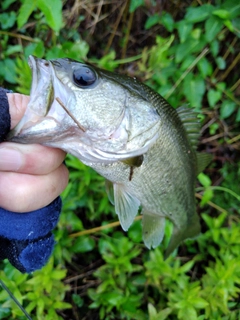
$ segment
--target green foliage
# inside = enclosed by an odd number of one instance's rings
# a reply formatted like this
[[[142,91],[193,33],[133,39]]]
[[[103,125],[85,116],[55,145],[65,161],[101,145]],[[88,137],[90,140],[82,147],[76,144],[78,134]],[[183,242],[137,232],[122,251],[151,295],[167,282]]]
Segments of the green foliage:
[[[141,303],[141,300],[143,295],[139,293],[138,286],[142,287],[144,280],[136,277],[131,277],[133,273],[139,272],[142,268],[141,266],[133,264],[132,260],[140,254],[140,250],[133,245],[126,237],[120,237],[120,238],[109,240],[102,239],[99,243],[99,250],[106,264],[102,266],[95,272],[95,275],[101,282],[97,289],[90,289],[88,293],[93,302],[89,307],[92,308],[100,308],[100,319],[114,319],[115,309],[121,315],[121,319],[131,319],[136,316],[140,317],[141,313],[137,311]]]
[[[98,227],[117,220],[113,206],[109,203],[105,191],[103,178],[71,156],[67,155],[66,164],[70,171],[69,185],[62,194],[63,210],[55,234],[56,244],[53,256],[46,267],[30,276],[21,274],[5,261],[1,263],[0,276],[33,319],[69,319],[78,317],[108,319],[170,320],[181,319],[211,319],[236,320],[240,318],[239,307],[239,281],[240,277],[239,232],[240,195],[239,191],[240,167],[238,160],[240,111],[238,98],[239,74],[236,70],[238,59],[240,8],[238,1],[230,0],[209,1],[201,5],[195,1],[186,6],[182,1],[166,11],[159,10],[159,1],[131,0],[123,11],[118,27],[116,16],[101,28],[101,24],[114,12],[115,7],[103,1],[103,15],[99,16],[101,9],[89,2],[85,12],[82,2],[67,1],[27,0],[18,1],[14,0],[3,0],[0,5],[0,84],[27,95],[30,91],[31,72],[26,61],[29,55],[50,59],[64,57],[90,62],[98,66],[112,71],[118,69],[140,78],[162,95],[175,107],[185,104],[202,112],[203,132],[205,142],[200,146],[215,153],[215,161],[208,170],[198,176],[198,196],[201,200],[198,207],[203,227],[201,235],[196,239],[186,241],[168,260],[163,259],[163,249],[167,246],[173,227],[167,222],[163,244],[154,250],[148,251],[142,244],[141,221],[136,221],[124,236],[120,229],[109,228],[86,235],[76,236],[75,233]],[[24,319],[22,312],[0,287],[0,319]],[[129,37],[126,24],[132,17],[134,22]],[[139,34],[147,35],[148,40],[137,41]],[[98,17],[101,23],[96,25]],[[102,40],[106,32],[108,37]]]
[[[59,309],[71,308],[70,304],[63,301],[66,292],[69,288],[63,284],[61,280],[66,277],[66,269],[62,269],[60,266],[54,267],[52,258],[49,262],[41,271],[36,271],[34,277],[30,278],[27,274],[22,274],[11,266],[10,264],[5,264],[3,271],[1,271],[1,278],[17,300],[22,304],[28,313],[34,313],[37,315],[32,319],[47,319],[56,320],[61,319],[56,312]],[[6,319],[5,317],[7,316],[13,319],[23,316],[22,312],[10,298],[6,292],[1,290],[0,295],[1,306],[0,313],[0,319]]]
[[[223,1],[223,3],[215,7],[209,4],[205,4],[199,7],[189,7],[183,20],[175,22],[169,13],[149,17],[144,27],[148,29],[154,25],[159,24],[163,26],[169,31],[175,30],[177,35],[171,49],[166,51],[166,55],[162,61],[161,53],[158,55],[160,62],[167,60],[168,64],[155,63],[156,59],[151,59],[155,52],[162,52],[163,48],[162,43],[166,38],[162,42],[156,41],[156,46],[151,48],[145,61],[145,69],[140,61],[140,70],[147,73],[150,69],[155,71],[148,83],[150,85],[169,100],[173,106],[179,106],[182,102],[189,103],[189,105],[200,110],[205,94],[207,94],[208,103],[211,107],[220,109],[220,114],[222,119],[229,118],[237,109],[237,104],[231,92],[228,88],[222,88],[212,67],[214,61],[219,70],[225,70],[227,66],[224,57],[222,57],[219,48],[223,42],[227,40],[228,33],[233,33],[239,36],[239,30],[234,27],[234,21],[238,15],[239,7],[238,3],[233,1]],[[234,52],[234,46],[230,50]]]
[[[19,10],[19,13],[17,21],[19,29],[23,27],[24,25],[28,20],[31,14],[38,8],[44,16],[46,20],[46,22],[52,30],[53,29],[58,34],[62,26],[62,1],[60,0],[45,1],[43,0],[24,0]],[[44,20],[41,21],[44,22]]]

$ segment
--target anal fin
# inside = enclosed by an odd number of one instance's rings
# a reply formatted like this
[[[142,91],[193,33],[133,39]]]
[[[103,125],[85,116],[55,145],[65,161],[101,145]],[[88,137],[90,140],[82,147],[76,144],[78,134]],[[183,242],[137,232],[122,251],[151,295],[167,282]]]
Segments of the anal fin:
[[[151,249],[152,248],[156,248],[162,241],[164,235],[165,227],[165,218],[160,216],[154,215],[143,210],[142,215],[143,213],[142,226],[143,240],[147,248]]]

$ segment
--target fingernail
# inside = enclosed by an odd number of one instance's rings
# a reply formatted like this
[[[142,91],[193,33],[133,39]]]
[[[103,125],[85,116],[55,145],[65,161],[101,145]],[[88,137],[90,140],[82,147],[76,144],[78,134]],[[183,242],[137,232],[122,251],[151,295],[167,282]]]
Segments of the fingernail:
[[[0,148],[0,171],[18,171],[18,169],[22,166],[23,162],[23,157],[21,153],[17,150],[12,148],[6,148],[2,147],[4,148]]]

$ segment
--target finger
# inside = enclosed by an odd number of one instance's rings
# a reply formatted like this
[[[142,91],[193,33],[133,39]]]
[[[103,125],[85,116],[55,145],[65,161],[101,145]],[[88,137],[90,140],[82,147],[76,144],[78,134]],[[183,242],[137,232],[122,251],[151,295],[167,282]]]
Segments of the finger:
[[[27,212],[35,210],[43,207],[49,204],[64,190],[67,185],[68,181],[68,170],[63,164],[54,171],[47,175],[37,176],[32,175],[8,172],[0,172],[0,207],[10,211],[17,212]]]
[[[65,157],[66,153],[59,149],[51,148],[36,144],[19,144],[11,142],[5,142],[0,144],[0,171],[13,171],[21,173],[38,175],[42,175],[47,174],[59,167],[63,161]]]
[[[28,103],[30,99],[30,97],[22,94],[14,93],[7,93],[8,100],[9,106],[9,110],[11,117],[11,129],[17,125],[17,124],[23,116],[26,109]]]

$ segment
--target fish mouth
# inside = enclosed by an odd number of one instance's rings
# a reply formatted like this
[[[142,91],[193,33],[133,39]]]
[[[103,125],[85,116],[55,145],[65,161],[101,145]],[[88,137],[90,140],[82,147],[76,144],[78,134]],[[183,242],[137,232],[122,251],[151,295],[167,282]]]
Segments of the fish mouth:
[[[52,77],[53,69],[50,62],[42,59],[39,59],[33,56],[29,56],[28,63],[32,71],[32,83],[30,97],[29,105],[31,109],[35,111],[37,115],[41,116],[45,116],[49,110],[53,102],[54,98],[54,90],[52,82]]]
[[[61,82],[57,77],[52,62],[42,59],[37,58],[33,56],[29,56],[28,63],[32,71],[32,80],[30,96],[30,100],[23,117],[15,128],[8,134],[7,140],[26,143],[42,142],[39,139],[39,132],[43,137],[43,122],[49,121],[48,122],[47,130],[51,129],[53,134],[59,126],[62,120],[66,115],[66,110],[62,108],[66,103],[66,94],[64,94],[65,90]],[[55,86],[60,96],[56,97]]]

